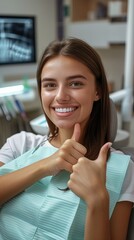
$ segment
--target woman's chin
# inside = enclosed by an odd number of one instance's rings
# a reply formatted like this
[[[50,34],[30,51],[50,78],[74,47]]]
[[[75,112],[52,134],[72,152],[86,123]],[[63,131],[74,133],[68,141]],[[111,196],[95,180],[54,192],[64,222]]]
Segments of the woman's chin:
[[[75,123],[70,124],[64,123],[60,123],[62,124],[57,124],[57,127],[60,129],[65,129],[70,130],[68,129],[74,128]]]

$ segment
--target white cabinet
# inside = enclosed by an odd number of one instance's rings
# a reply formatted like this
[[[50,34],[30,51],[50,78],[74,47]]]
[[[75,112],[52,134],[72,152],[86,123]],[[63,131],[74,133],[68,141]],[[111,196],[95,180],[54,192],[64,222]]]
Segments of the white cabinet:
[[[127,24],[123,22],[119,23],[113,23],[108,20],[95,20],[97,21],[93,21],[73,22],[69,22],[71,23],[65,25],[65,37],[76,37],[81,38],[86,41],[94,47],[97,48],[106,48],[110,46],[110,44],[124,44],[126,40],[126,26]]]
[[[109,43],[114,44],[122,44],[126,42],[126,31],[127,23],[125,22],[117,22],[113,23],[109,23],[109,32],[108,30],[109,37]]]
[[[126,40],[126,30],[127,22],[123,21],[111,21],[111,19],[107,17],[99,19],[89,20],[88,19],[88,15],[94,10],[95,12],[95,2],[97,5],[97,1],[81,0],[77,0],[77,5],[75,0],[69,0],[70,4],[70,20],[69,18],[65,19],[64,23],[65,29],[65,37],[76,37],[81,38],[86,41],[94,47],[97,48],[107,48],[111,45],[113,44],[114,45],[125,44]],[[104,4],[106,2],[103,0]]]

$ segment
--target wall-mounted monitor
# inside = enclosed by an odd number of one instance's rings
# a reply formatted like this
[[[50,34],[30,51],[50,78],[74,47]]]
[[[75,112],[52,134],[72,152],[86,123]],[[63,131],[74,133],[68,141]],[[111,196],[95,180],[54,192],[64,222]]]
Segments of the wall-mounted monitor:
[[[13,64],[36,63],[36,41],[35,43],[36,37],[36,29],[35,17],[33,16],[24,16],[0,15],[0,65]]]

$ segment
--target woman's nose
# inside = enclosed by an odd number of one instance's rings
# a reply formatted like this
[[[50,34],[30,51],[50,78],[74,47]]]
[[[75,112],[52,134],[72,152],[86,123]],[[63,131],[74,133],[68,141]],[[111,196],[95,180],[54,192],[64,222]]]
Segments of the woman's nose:
[[[65,87],[59,87],[57,91],[56,98],[57,101],[66,101],[70,100],[70,95],[68,91]]]

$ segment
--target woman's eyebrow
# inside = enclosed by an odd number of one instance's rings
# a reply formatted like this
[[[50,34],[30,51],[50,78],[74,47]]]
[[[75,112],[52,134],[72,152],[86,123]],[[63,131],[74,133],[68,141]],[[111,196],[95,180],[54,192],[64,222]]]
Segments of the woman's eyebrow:
[[[87,79],[84,75],[78,74],[70,76],[69,77],[68,75],[67,80],[77,79],[75,78],[83,79],[87,80]]]
[[[48,81],[55,81],[55,79],[54,78],[44,77],[46,78],[42,78],[41,81],[41,82]]]
[[[74,75],[71,75],[66,77],[66,80],[81,79],[87,80],[87,79],[84,75],[78,74]],[[56,81],[56,79],[55,78],[47,77],[43,77],[41,80],[41,82],[50,81]]]

